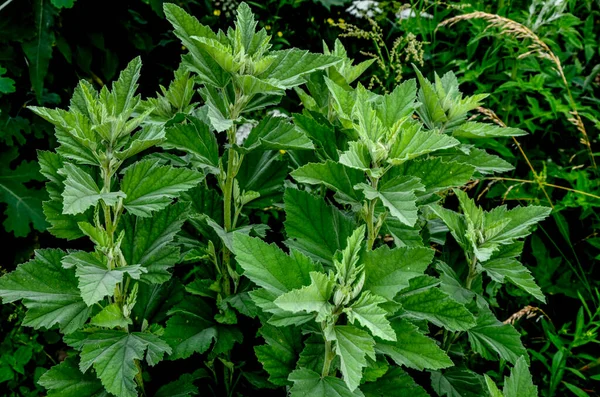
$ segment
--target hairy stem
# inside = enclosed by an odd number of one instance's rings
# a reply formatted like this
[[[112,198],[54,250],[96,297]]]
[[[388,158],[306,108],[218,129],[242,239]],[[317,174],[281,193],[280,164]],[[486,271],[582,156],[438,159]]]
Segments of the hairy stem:
[[[328,376],[329,374],[330,368],[334,358],[335,358],[335,354],[333,351],[332,346],[332,342],[330,341],[325,341],[325,347],[324,362],[322,372],[322,377]]]
[[[473,255],[473,257],[469,266],[469,272],[465,283],[465,287],[469,290],[471,289],[472,283],[477,276],[477,272],[476,267],[477,263],[477,259],[475,255]]]

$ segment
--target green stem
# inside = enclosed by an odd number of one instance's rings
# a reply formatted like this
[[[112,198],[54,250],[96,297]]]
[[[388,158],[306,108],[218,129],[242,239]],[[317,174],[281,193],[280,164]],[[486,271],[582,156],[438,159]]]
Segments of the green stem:
[[[333,351],[331,346],[332,342],[330,341],[325,341],[325,349],[324,362],[322,372],[322,377],[328,376],[329,374],[330,368],[334,358],[335,358],[335,355]]]
[[[474,255],[469,267],[469,272],[466,281],[465,286],[469,291],[471,288],[473,280],[477,277],[477,272],[476,268],[477,262],[477,257]]]
[[[368,202],[368,208],[366,216],[367,230],[368,231],[367,248],[368,250],[372,250],[378,231],[375,225],[375,209],[378,199],[376,198]],[[378,180],[376,177],[371,180],[371,185],[375,191],[377,190]]]

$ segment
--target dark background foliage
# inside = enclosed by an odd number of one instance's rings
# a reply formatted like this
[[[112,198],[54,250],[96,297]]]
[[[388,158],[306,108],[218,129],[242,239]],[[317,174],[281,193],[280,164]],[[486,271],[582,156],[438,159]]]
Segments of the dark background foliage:
[[[553,216],[543,223],[526,245],[523,263],[529,267],[548,299],[547,304],[539,307],[515,288],[496,294],[494,311],[502,319],[520,312],[516,325],[532,357],[532,373],[541,395],[598,395],[600,352],[597,335],[600,298],[597,293],[600,252],[599,171],[581,140],[582,134],[571,120],[574,108],[580,113],[593,152],[599,150],[600,110],[600,2],[594,0],[566,1],[564,9],[553,9],[535,31],[562,63],[567,86],[550,61],[531,55],[523,57],[532,41],[517,39],[479,20],[465,20],[451,26],[437,27],[444,19],[477,10],[506,17],[532,27],[549,1],[512,1],[432,2],[381,2],[372,22],[349,14],[343,1],[273,0],[250,2],[260,24],[273,34],[275,47],[285,45],[318,51],[341,35],[350,56],[360,60],[381,54],[380,61],[373,65],[362,82],[370,85],[372,75],[378,76],[375,87],[383,91],[394,86],[399,71],[404,79],[415,77],[410,63],[417,63],[426,76],[455,71],[466,93],[490,93],[485,105],[506,125],[527,130],[531,135],[490,147],[516,167],[501,180],[482,180],[471,188],[483,207],[535,203],[554,207]],[[49,125],[26,109],[26,105],[66,106],[78,79],[86,79],[98,88],[114,79],[129,61],[140,54],[144,63],[140,86],[142,97],[150,96],[170,80],[184,50],[172,34],[162,12],[162,0],[93,1],[55,0],[24,0],[4,3],[0,13],[0,200],[4,228],[0,228],[3,249],[0,271],[7,272],[31,257],[34,248],[67,246],[44,232],[46,226],[40,206],[44,196],[36,162],[36,150],[52,148],[54,143]],[[9,396],[39,395],[40,389],[34,383],[47,367],[60,360],[62,349],[54,332],[38,333],[18,325],[24,314],[18,305],[3,306],[0,316],[0,388]],[[232,20],[236,1],[185,0],[176,2],[209,26],[226,28]],[[481,362],[490,375],[501,374],[503,367]],[[395,14],[412,8],[411,18],[401,19]],[[288,109],[295,100],[281,102]],[[347,35],[355,29],[365,32]]]

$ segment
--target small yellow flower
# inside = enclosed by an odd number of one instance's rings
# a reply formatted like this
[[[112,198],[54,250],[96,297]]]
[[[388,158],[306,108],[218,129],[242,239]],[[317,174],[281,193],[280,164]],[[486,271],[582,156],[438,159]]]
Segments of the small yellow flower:
[[[280,154],[284,155],[286,152],[285,150],[279,150]]]
[[[310,18],[310,22],[314,22],[314,16]]]
[[[278,31],[277,34],[278,37],[282,37],[283,35],[284,34],[280,31]]]
[[[271,30],[271,26],[270,25],[266,25],[265,28],[267,31]]]
[[[340,18],[339,17],[338,22],[341,24],[345,23],[345,20],[342,18]]]
[[[181,50],[185,51],[187,48],[186,47],[182,45],[181,48]]]
[[[325,21],[331,25],[333,25],[335,23],[333,19],[332,18],[329,18]]]
[[[213,12],[214,15],[216,16],[220,16],[221,14],[221,10],[217,9],[216,8]]]

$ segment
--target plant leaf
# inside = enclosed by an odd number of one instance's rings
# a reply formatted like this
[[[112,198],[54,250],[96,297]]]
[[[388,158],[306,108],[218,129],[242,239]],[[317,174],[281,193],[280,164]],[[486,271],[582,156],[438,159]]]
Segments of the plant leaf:
[[[60,324],[61,332],[68,334],[77,330],[85,323],[91,314],[91,310],[81,298],[74,271],[62,268],[61,261],[67,253],[57,249],[36,250],[35,258],[18,266],[16,270],[0,278],[0,296],[6,304],[20,299],[28,310],[22,324],[36,328],[50,328],[56,324]]]
[[[332,307],[329,301],[333,292],[334,282],[333,275],[328,276],[320,272],[311,271],[310,274],[311,283],[307,286],[289,291],[275,299],[274,303],[283,310],[295,313],[300,312],[316,313],[321,316],[325,316],[331,311]]]
[[[83,374],[79,368],[75,358],[69,357],[59,364],[54,366],[39,378],[38,383],[48,390],[47,397],[108,397],[109,395],[105,390],[100,381],[92,373]]]
[[[167,129],[166,140],[162,146],[167,149],[175,149],[183,151],[192,155],[194,159],[201,167],[205,167],[214,173],[218,173],[219,155],[218,144],[215,135],[210,131],[209,126],[196,117],[188,117],[188,123],[184,124],[177,124]]]
[[[364,393],[366,397],[386,397],[390,396],[401,397],[429,397],[429,395],[422,387],[415,383],[411,376],[398,367],[392,367],[385,375],[374,382],[371,382],[361,385],[361,389]]]
[[[505,397],[518,397],[522,396],[533,397],[538,397],[538,389],[533,383],[532,375],[529,371],[525,358],[522,355],[516,362],[509,377],[505,378],[505,382],[503,392]]]
[[[431,373],[431,380],[433,389],[439,396],[456,397],[480,397],[485,394],[483,386],[483,381],[482,377],[474,372],[467,369],[458,369],[454,368],[443,372],[433,371]]]
[[[334,335],[336,343],[335,348],[336,353],[340,358],[340,369],[342,373],[344,381],[350,391],[356,390],[360,383],[362,376],[362,370],[367,364],[366,357],[368,356],[375,361],[375,352],[373,348],[375,343],[372,337],[365,331],[353,326],[334,326]]]
[[[367,290],[361,294],[357,300],[347,309],[345,309],[349,322],[353,324],[356,320],[363,326],[369,329],[373,335],[381,338],[385,340],[395,341],[396,337],[395,333],[386,317],[387,311],[377,305],[388,301],[384,298],[373,294]]]
[[[275,85],[283,89],[291,88],[304,82],[302,78],[305,75],[318,70],[324,69],[335,64],[342,59],[334,56],[311,53],[305,50],[293,49],[282,50],[270,52],[269,55],[276,58],[267,69],[257,77],[270,81]]]
[[[295,384],[290,391],[290,397],[333,397],[364,397],[364,395],[358,388],[353,391],[349,390],[346,384],[339,378],[331,376],[322,377],[316,372],[306,369],[297,369],[290,374],[288,379]]]
[[[142,217],[146,217],[150,216],[152,212],[160,210],[166,207],[171,203],[172,199],[178,197],[181,193],[194,187],[202,180],[203,175],[195,171],[183,168],[177,168],[170,166],[159,165],[159,160],[153,159],[148,159],[137,162],[125,169],[121,187],[126,196],[124,203],[125,208],[133,214]]]
[[[263,364],[263,368],[269,373],[269,381],[274,384],[280,386],[290,385],[291,381],[288,380],[288,375],[295,369],[297,359],[302,349],[300,329],[292,327],[276,327],[266,324],[261,327],[259,333],[266,340],[266,345],[255,346],[254,350],[259,361]]]

